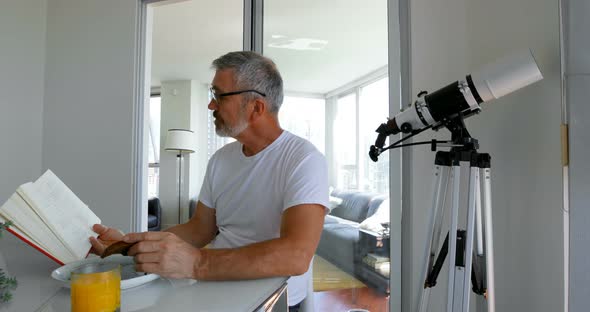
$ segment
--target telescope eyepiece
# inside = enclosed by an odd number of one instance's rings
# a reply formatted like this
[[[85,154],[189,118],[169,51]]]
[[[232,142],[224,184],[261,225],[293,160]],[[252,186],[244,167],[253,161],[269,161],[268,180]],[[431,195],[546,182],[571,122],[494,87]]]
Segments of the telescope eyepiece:
[[[381,153],[379,148],[378,148],[374,145],[373,144],[370,148],[369,155],[371,160],[375,162],[379,161],[378,160],[378,157],[380,153]]]

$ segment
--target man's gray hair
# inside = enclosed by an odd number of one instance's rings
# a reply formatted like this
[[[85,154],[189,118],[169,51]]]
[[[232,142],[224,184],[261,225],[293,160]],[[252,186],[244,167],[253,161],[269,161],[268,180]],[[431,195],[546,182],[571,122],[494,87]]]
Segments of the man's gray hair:
[[[238,90],[229,90],[234,91],[253,89],[266,94],[266,98],[267,102],[270,106],[269,111],[274,113],[278,112],[283,101],[283,81],[275,63],[270,59],[255,52],[249,51],[238,51],[228,53],[218,58],[212,62],[212,68],[217,71],[221,70],[230,69],[234,69],[234,82]],[[243,94],[247,100],[262,96],[254,92]]]

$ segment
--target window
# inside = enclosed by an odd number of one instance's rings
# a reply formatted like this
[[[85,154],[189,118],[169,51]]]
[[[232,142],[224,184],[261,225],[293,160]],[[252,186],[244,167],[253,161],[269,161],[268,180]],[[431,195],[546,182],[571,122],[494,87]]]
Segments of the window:
[[[377,136],[375,131],[378,126],[385,121],[385,116],[389,116],[389,97],[388,78],[383,78],[360,89],[359,108],[359,157],[360,161],[359,174],[360,178],[359,181],[360,189],[385,194],[389,192],[389,158],[387,154],[380,158],[378,162],[373,162],[368,155],[370,146],[374,144]]]
[[[336,188],[348,190],[359,190],[386,194],[389,189],[389,162],[387,157],[382,157],[379,162],[374,162],[368,157],[369,148],[374,142],[376,138],[375,130],[383,121],[384,116],[388,116],[388,79],[385,77],[364,86],[354,87],[352,93],[336,95],[332,129],[331,133],[333,145],[333,166]]]
[[[285,96],[283,103],[279,112],[279,120],[282,128],[294,134],[306,139],[316,146],[320,152],[325,153],[325,99],[320,99],[303,97]]]
[[[357,132],[356,109],[357,111],[356,98],[356,92],[337,99],[333,126],[332,137],[334,144],[334,160],[336,172],[336,187],[343,189],[358,189],[357,139],[356,141]]]

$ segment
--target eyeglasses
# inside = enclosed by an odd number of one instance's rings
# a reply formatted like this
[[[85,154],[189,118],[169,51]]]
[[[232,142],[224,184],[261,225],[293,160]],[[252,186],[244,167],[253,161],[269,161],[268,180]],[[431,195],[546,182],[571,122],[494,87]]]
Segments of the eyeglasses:
[[[253,92],[258,94],[264,97],[266,96],[266,94],[256,90],[251,89],[247,90],[236,91],[217,94],[213,88],[209,88],[210,92],[212,96],[212,99],[219,103],[222,97],[240,94],[248,92]]]

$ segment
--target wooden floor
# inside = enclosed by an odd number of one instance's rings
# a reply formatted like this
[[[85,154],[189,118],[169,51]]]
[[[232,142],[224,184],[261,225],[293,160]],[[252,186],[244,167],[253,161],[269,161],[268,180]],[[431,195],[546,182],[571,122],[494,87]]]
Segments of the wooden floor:
[[[351,275],[343,271],[336,266],[321,257],[316,255],[313,261],[313,287],[315,292],[320,291],[324,291],[344,289],[359,288],[366,287],[366,285]]]
[[[317,254],[314,258],[313,271],[314,299],[315,312],[346,312],[352,309],[363,309],[372,312],[387,312],[389,303],[389,295],[374,290],[319,256]]]
[[[352,309],[363,309],[372,312],[388,312],[389,296],[385,294],[377,292],[367,287],[363,288],[343,289],[337,290],[314,292],[314,299],[315,311],[320,312],[346,312]]]

